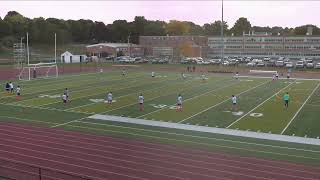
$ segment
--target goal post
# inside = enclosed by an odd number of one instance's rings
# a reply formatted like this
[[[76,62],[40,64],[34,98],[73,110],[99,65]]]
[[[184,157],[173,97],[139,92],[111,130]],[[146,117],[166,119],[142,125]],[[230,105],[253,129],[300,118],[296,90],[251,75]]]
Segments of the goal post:
[[[56,63],[39,63],[35,64],[30,64],[22,68],[19,74],[19,80],[30,80],[48,78],[56,78],[59,76],[58,71],[58,67]]]

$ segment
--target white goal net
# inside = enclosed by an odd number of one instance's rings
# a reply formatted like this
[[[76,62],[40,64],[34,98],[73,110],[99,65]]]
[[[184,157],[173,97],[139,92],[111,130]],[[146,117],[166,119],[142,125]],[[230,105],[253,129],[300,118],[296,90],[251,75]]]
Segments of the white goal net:
[[[58,67],[56,63],[39,63],[37,64],[30,64],[22,68],[19,74],[19,80],[29,80],[45,78],[54,78],[58,77]]]

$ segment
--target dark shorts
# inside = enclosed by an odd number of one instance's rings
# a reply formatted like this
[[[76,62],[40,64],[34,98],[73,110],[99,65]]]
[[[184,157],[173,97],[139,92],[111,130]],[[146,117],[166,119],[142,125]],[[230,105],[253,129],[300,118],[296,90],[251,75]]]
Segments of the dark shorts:
[[[181,103],[177,103],[177,106],[182,106],[182,104]]]
[[[143,103],[138,103],[141,105],[143,105]]]
[[[288,104],[290,102],[287,100],[285,100],[285,104]]]
[[[63,100],[63,103],[67,103],[67,100]]]
[[[108,100],[109,103],[113,102],[111,101],[113,100]]]
[[[287,76],[287,79],[291,78],[289,77],[291,76]]]
[[[237,105],[237,103],[232,103],[233,105]]]
[[[10,88],[6,88],[6,91],[10,91]]]
[[[20,93],[17,93],[17,96],[20,96]]]

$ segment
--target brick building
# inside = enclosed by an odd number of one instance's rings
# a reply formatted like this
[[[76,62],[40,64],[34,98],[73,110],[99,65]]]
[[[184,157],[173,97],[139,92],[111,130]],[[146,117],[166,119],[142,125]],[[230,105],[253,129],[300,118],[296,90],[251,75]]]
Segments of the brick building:
[[[204,36],[140,36],[139,38],[139,42],[140,46],[144,48],[146,57],[147,56],[169,56],[176,61],[180,60],[180,57],[184,56],[201,57],[206,57],[206,53],[208,44],[208,38]]]
[[[117,56],[117,54],[122,54],[128,56],[134,57],[143,56],[144,54],[144,49],[140,46],[135,44],[131,44],[129,45],[126,43],[98,43],[100,44],[95,44],[86,46],[86,50],[88,55],[93,56],[103,57],[112,56]]]

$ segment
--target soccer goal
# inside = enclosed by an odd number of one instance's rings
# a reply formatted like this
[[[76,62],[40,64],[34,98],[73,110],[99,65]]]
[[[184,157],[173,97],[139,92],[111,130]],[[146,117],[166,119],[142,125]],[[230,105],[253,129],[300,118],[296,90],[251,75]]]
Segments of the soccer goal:
[[[30,64],[22,68],[19,74],[19,80],[29,80],[45,78],[57,78],[58,76],[58,67],[56,63],[38,63],[36,64]]]

